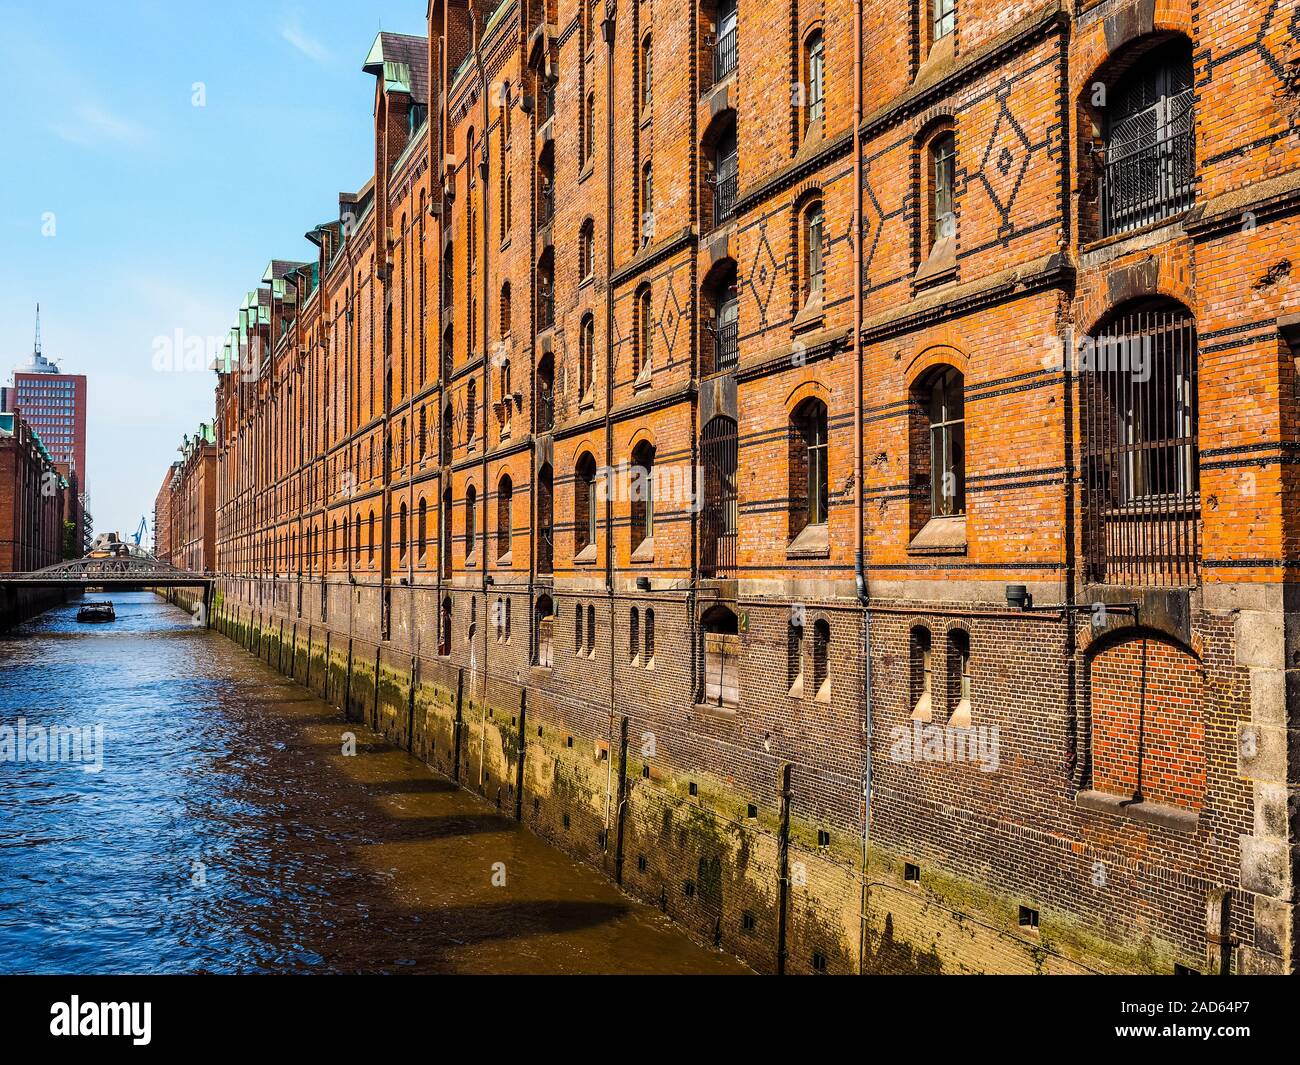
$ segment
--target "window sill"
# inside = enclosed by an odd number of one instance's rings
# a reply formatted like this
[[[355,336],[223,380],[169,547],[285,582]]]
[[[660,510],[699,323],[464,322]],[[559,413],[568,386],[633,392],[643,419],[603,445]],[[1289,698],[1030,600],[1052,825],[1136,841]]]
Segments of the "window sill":
[[[787,558],[824,559],[830,557],[829,544],[828,525],[824,523],[808,525],[787,545]]]
[[[933,518],[920,530],[907,547],[907,554],[917,556],[963,556],[967,553],[966,524],[965,514],[956,516]]]
[[[635,563],[652,562],[654,559],[654,537],[648,537],[632,552],[630,560]]]
[[[1079,792],[1076,796],[1076,807],[1094,812],[1104,813],[1168,829],[1172,831],[1187,833],[1195,832],[1199,823],[1199,815],[1196,811],[1150,802],[1134,803],[1132,799],[1093,790]]]
[[[693,706],[695,711],[706,716],[728,720],[735,719],[738,710],[737,706],[720,705],[709,703],[697,703]]]
[[[633,383],[633,388],[635,392],[643,391],[649,389],[652,383],[652,373],[648,365],[638,376]]]
[[[496,561],[497,565],[501,567],[511,567],[513,564],[513,553],[510,551],[503,555],[498,557]]]
[[[808,297],[804,305],[795,318],[792,324],[792,332],[796,334],[810,331],[821,326],[824,321],[824,311],[823,294],[819,292]]]
[[[931,693],[925,692],[919,699],[910,716],[910,720],[927,724],[933,720],[932,702]]]
[[[944,237],[934,245],[929,255],[913,275],[912,282],[913,290],[935,287],[957,280],[957,269],[955,237]]]
[[[585,566],[594,564],[597,560],[597,548],[595,542],[587,545],[573,557],[573,564]]]
[[[645,129],[652,124],[653,116],[652,108],[647,107],[644,114],[639,123],[641,129]]]
[[[580,172],[577,180],[580,185],[590,178],[594,171],[594,158],[589,158],[584,164]]]

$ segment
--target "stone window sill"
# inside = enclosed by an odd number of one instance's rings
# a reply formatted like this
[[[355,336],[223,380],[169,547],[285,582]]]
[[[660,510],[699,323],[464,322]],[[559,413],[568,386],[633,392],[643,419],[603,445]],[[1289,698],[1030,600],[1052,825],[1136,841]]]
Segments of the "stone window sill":
[[[948,236],[942,238],[935,244],[926,260],[922,263],[913,276],[912,285],[914,290],[937,287],[957,279],[957,267],[955,238]]]
[[[796,334],[809,331],[820,327],[824,321],[824,307],[822,293],[819,291],[810,295],[792,323],[792,332]]]
[[[631,553],[631,561],[639,563],[644,562],[652,562],[654,559],[654,537],[648,537]]]
[[[728,720],[734,719],[737,714],[738,707],[708,703],[697,703],[694,707],[695,711],[703,715]]]
[[[1079,792],[1076,796],[1076,804],[1079,808],[1133,820],[1178,832],[1189,833],[1196,831],[1199,823],[1199,816],[1197,812],[1167,805],[1149,802],[1134,803],[1132,799],[1093,790]]]
[[[587,545],[574,556],[573,563],[576,565],[593,565],[597,560],[597,548],[594,542]]]
[[[828,524],[822,523],[814,525],[807,525],[787,547],[787,557],[792,558],[821,559],[829,558],[829,547]]]
[[[964,556],[967,552],[966,529],[966,515],[957,516],[932,518],[917,534],[908,546],[907,553],[914,556]]]
[[[591,176],[594,171],[594,163],[592,158],[589,158],[582,168],[578,177],[578,183],[580,184],[586,181]]]

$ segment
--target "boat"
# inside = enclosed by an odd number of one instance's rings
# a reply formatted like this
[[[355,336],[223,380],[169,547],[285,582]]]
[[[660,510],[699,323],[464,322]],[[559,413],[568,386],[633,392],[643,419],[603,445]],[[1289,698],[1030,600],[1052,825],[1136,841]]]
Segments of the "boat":
[[[83,604],[79,609],[76,616],[78,622],[113,622],[116,616],[112,602],[105,601],[103,602],[91,602]]]

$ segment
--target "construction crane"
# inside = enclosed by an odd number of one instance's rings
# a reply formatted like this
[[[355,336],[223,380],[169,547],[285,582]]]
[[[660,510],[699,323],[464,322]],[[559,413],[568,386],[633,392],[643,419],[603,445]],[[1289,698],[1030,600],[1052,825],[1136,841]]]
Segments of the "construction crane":
[[[148,532],[148,525],[146,516],[142,516],[140,523],[132,538],[133,542],[136,547],[145,547],[143,542]]]

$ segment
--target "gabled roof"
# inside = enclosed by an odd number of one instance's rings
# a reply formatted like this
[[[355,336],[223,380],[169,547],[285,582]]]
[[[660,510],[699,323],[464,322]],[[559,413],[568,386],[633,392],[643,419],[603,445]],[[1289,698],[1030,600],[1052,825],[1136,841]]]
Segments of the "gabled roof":
[[[364,72],[383,77],[385,91],[407,92],[417,104],[429,105],[428,41],[426,37],[380,31],[376,37],[363,65]]]

